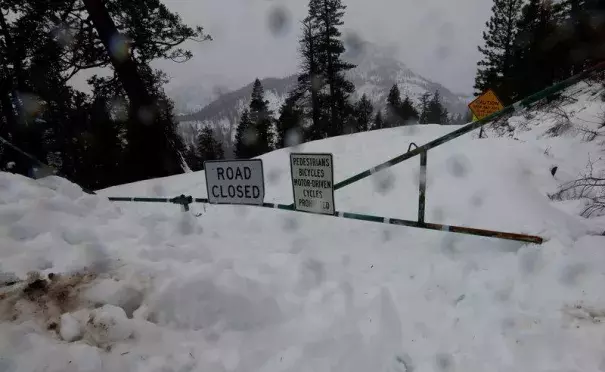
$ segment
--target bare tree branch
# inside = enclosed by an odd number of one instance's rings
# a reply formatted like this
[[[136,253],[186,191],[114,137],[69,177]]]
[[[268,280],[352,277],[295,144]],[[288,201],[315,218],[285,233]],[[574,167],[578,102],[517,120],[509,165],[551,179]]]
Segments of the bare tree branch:
[[[581,213],[581,216],[588,217],[605,215],[605,171],[595,175],[594,162],[589,160],[587,167],[587,173],[577,180],[569,182],[561,186],[560,190],[556,193],[548,196],[554,200],[575,200],[582,199],[586,201],[586,205]]]

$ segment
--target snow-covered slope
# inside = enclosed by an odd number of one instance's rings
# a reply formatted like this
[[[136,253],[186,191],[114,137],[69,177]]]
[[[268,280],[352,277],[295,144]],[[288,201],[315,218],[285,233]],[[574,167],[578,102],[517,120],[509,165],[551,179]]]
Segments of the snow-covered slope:
[[[232,143],[235,135],[235,131],[242,112],[248,107],[252,90],[253,82],[246,86],[237,90],[222,95],[199,110],[191,114],[179,116],[180,124],[180,131],[186,143],[191,144],[196,139],[198,131],[203,127],[208,126],[214,129],[217,138],[229,148],[233,147]],[[277,115],[280,107],[287,95],[290,89],[294,87],[297,79],[295,75],[281,79],[277,78],[266,78],[261,81],[265,92],[265,98],[269,103],[269,108]]]
[[[605,268],[604,220],[579,218],[579,201],[553,202],[546,195],[582,171],[588,159],[603,155],[597,141],[586,142],[571,130],[556,138],[544,134],[556,123],[546,112],[534,112],[532,120],[515,116],[510,137],[496,137],[493,129],[484,140],[470,134],[428,152],[427,220],[535,234],[548,239],[542,246],[253,207],[194,205],[190,214],[171,204],[110,204],[103,196],[174,196],[182,193],[205,197],[204,172],[199,172],[114,187],[91,197],[66,181],[51,177],[37,182],[0,172],[0,280],[18,283],[0,287],[0,371],[347,371],[468,371],[599,371],[603,367],[605,296],[602,286]],[[303,145],[294,150],[332,152],[335,157],[335,180],[340,180],[406,151],[410,142],[424,143],[456,128],[429,125],[397,128],[328,139]],[[418,159],[413,159],[335,193],[338,210],[414,219],[417,206]],[[263,155],[267,201],[290,202],[292,197],[288,165],[288,149]],[[590,88],[576,86],[578,102],[565,106],[575,124],[595,120],[603,106]],[[53,276],[51,281],[17,281],[31,271]],[[560,167],[554,178],[549,171],[553,165]]]
[[[356,87],[355,99],[360,98],[362,94],[367,94],[376,107],[382,109],[386,103],[386,98],[391,87],[396,83],[400,89],[403,96],[407,95],[419,106],[422,94],[439,91],[445,105],[451,113],[466,113],[467,109],[466,105],[471,101],[470,97],[454,93],[438,83],[433,82],[415,73],[393,55],[384,49],[368,42],[358,43],[354,49],[350,47],[344,58],[358,66],[349,72],[348,76]],[[211,126],[219,132],[229,147],[242,111],[248,105],[252,88],[252,82],[249,85],[219,97],[201,109],[179,117],[186,141],[190,142],[191,138],[187,134],[190,127],[198,128],[205,126]],[[270,108],[277,114],[288,93],[296,84],[296,75],[283,78],[269,78],[261,80],[266,92],[266,98],[270,104]],[[184,88],[172,91],[175,102],[193,107],[197,96],[196,89]]]

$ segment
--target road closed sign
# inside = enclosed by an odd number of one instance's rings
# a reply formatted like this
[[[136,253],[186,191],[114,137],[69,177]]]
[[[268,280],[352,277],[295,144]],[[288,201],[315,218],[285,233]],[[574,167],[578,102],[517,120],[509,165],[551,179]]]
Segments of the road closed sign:
[[[204,162],[208,199],[209,203],[218,204],[233,204],[262,205],[264,200],[264,180],[262,160],[258,159],[252,159],[250,160],[240,160],[208,161]]]
[[[313,213],[333,215],[335,213],[334,198],[333,171],[333,158],[332,154],[307,153],[290,153],[293,192],[295,209],[301,211]]]

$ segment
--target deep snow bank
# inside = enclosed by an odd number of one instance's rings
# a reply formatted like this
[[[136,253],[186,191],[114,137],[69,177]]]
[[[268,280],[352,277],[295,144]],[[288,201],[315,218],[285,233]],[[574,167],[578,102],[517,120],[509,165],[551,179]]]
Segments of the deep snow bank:
[[[603,369],[605,298],[602,285],[605,269],[605,238],[591,234],[605,229],[602,221],[578,218],[577,203],[554,203],[546,197],[567,177],[573,177],[597,147],[574,136],[554,138],[538,135],[547,129],[537,124],[511,138],[472,139],[472,134],[429,152],[427,218],[432,221],[539,234],[550,239],[541,246],[248,207],[195,205],[190,214],[173,205],[111,204],[101,196],[86,195],[76,186],[55,177],[35,181],[0,172],[0,371],[406,371],[597,371]],[[422,126],[379,131],[308,143],[296,151],[329,151],[335,154],[335,177],[337,181],[407,150],[409,142],[423,143],[449,131],[452,127]],[[337,209],[413,219],[416,213],[418,165],[417,158],[337,192]],[[102,195],[135,196],[191,194],[205,196],[203,171],[103,190]],[[291,202],[287,149],[263,156],[268,200]],[[553,163],[560,167],[555,179],[549,172]]]

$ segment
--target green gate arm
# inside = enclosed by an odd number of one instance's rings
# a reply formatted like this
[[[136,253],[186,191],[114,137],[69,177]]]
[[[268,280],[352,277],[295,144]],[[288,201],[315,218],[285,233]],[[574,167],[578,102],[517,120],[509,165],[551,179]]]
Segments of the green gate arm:
[[[528,243],[542,244],[544,240],[538,236],[496,231],[460,226],[455,226],[420,222],[394,218],[338,211],[333,215],[320,215],[324,217],[341,218],[400,226],[412,227],[439,231],[450,232],[517,241]],[[208,198],[194,198],[182,195],[175,198],[156,198],[134,197],[111,197],[108,199],[112,201],[135,202],[152,202],[182,204],[180,200],[197,203],[208,203]],[[289,205],[273,203],[264,203],[261,205],[249,205],[255,207],[277,209],[301,213],[309,213],[307,212],[295,210],[293,206]]]
[[[405,153],[389,160],[372,168],[357,174],[334,185],[335,190],[340,189],[370,176],[375,173],[395,165],[445,143],[461,136],[473,130],[481,127],[508,114],[511,114],[519,110],[527,107],[544,98],[561,91],[595,73],[605,69],[605,61],[604,61],[583,72],[532,95],[480,120],[469,124],[443,136]]]

